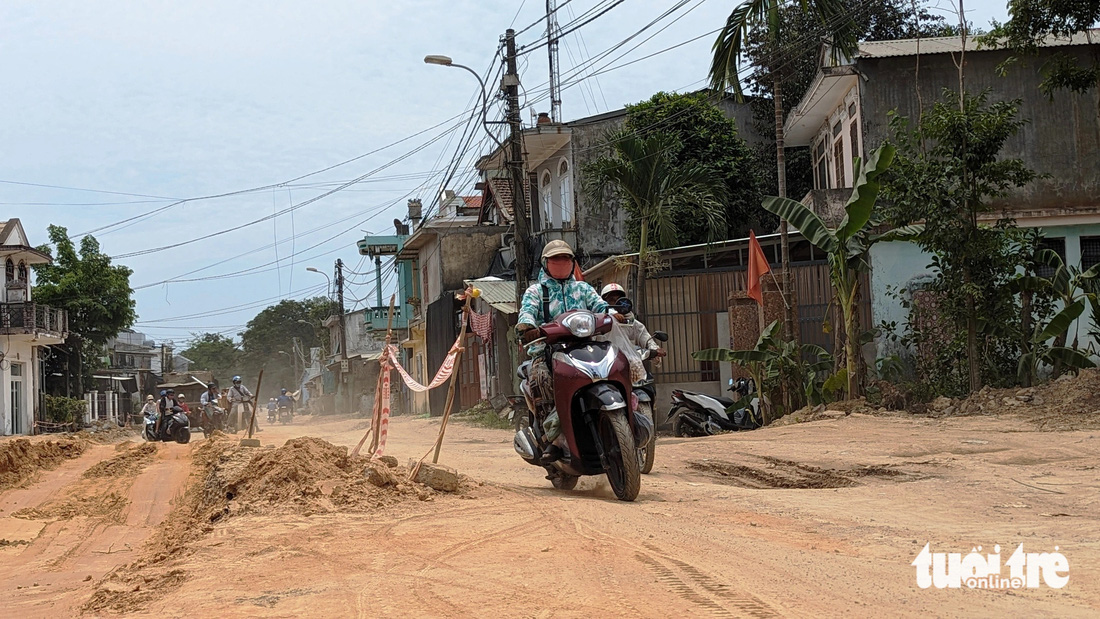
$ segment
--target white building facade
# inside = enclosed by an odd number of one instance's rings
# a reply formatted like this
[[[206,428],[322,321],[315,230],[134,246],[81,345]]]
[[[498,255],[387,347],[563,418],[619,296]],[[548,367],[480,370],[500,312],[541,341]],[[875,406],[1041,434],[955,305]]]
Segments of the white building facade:
[[[34,303],[32,297],[31,266],[38,264],[50,264],[51,257],[31,247],[19,219],[12,219],[0,224],[0,260],[4,265],[4,286],[0,300],[0,393],[0,435],[32,434],[41,387],[43,347],[64,342],[67,332],[67,316],[64,310],[56,309]]]

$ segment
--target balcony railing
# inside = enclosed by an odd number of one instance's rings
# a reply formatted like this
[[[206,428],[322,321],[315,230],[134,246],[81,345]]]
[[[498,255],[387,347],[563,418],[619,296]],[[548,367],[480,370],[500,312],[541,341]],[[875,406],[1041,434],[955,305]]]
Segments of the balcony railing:
[[[373,330],[385,330],[389,322],[389,306],[368,308],[365,314],[365,319],[368,326]],[[403,315],[401,304],[394,307],[393,324],[393,328],[403,328],[407,327],[407,317]]]
[[[0,334],[8,335],[31,334],[43,334],[63,338],[67,335],[68,327],[67,314],[65,310],[34,303],[6,303],[0,305]]]

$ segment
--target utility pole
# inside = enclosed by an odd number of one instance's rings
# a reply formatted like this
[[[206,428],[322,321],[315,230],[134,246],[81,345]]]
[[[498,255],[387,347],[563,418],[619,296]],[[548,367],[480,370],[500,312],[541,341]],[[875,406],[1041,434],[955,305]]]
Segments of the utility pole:
[[[341,357],[343,361],[347,361],[346,340],[344,292],[343,263],[341,259],[337,259],[335,263],[335,282],[337,293],[337,300],[338,304],[339,318]]]
[[[376,278],[376,308],[382,308],[383,299],[382,294],[382,277],[381,258],[380,254],[375,256]]]
[[[549,83],[549,89],[551,105],[550,119],[556,123],[561,122],[561,95],[559,49],[559,30],[556,16],[557,0],[546,0],[549,67],[550,78]]]
[[[530,270],[528,251],[529,230],[527,221],[526,186],[522,145],[521,111],[519,101],[519,78],[517,68],[515,34],[514,29],[508,29],[505,34],[506,54],[505,58],[507,71],[502,80],[502,85],[506,95],[507,109],[507,121],[511,127],[510,142],[510,153],[506,153],[507,165],[511,176],[515,234],[514,244],[516,272],[516,298],[517,308],[522,304],[522,297],[528,286],[528,277]]]

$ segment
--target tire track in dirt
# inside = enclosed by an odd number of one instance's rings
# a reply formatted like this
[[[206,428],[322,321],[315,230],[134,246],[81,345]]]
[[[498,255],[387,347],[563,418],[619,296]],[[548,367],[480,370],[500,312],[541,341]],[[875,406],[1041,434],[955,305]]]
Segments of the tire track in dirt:
[[[34,486],[9,495],[10,504],[17,505],[24,522],[44,522],[40,534],[18,554],[0,562],[0,579],[11,585],[11,590],[0,592],[0,607],[24,616],[48,613],[63,616],[76,613],[76,608],[94,579],[133,559],[134,553],[159,523],[170,508],[172,496],[179,491],[181,477],[186,480],[190,448],[143,443],[121,443],[117,445],[92,447],[78,462],[67,463],[45,476]],[[33,587],[35,581],[42,581],[43,587]]]
[[[645,543],[645,547],[665,561],[679,569],[690,581],[712,596],[717,597],[732,605],[745,616],[761,619],[781,616],[764,602],[750,594],[734,591],[728,585],[719,582],[693,565],[666,555],[656,545]],[[636,556],[659,575],[659,579],[664,578],[678,594],[709,610],[719,616],[736,616],[731,611],[691,586],[688,581],[680,578],[670,569],[652,556],[639,551]]]

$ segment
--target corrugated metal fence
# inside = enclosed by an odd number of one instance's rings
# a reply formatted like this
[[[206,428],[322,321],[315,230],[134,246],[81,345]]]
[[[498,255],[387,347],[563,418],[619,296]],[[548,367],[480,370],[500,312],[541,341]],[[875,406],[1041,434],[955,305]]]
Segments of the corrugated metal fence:
[[[720,379],[718,363],[698,362],[691,358],[693,352],[708,348],[730,346],[729,332],[719,332],[719,315],[728,313],[730,293],[745,290],[746,271],[742,266],[720,270],[714,269],[703,272],[663,272],[645,282],[645,322],[650,331],[662,330],[669,334],[668,357],[655,373],[662,382],[716,381]],[[792,266],[792,277],[797,293],[799,325],[802,343],[819,345],[832,353],[835,334],[826,329],[826,322],[835,328],[841,326],[839,307],[834,303],[827,262],[812,262]],[[870,326],[869,278],[865,275],[862,282],[860,307],[861,323],[865,330]],[[780,268],[773,266],[778,277]]]

